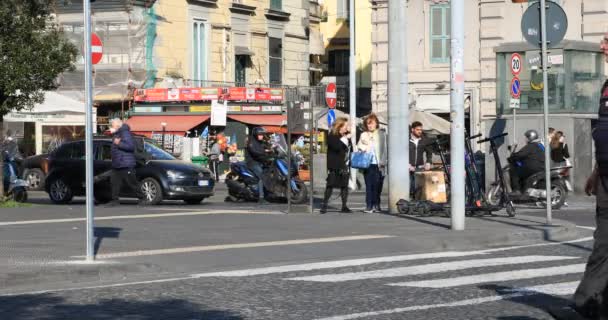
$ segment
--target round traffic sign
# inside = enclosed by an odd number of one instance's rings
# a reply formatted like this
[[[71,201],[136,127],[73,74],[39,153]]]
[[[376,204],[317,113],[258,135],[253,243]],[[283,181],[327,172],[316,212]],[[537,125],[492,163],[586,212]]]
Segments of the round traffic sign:
[[[519,75],[522,69],[522,59],[521,55],[517,53],[513,53],[511,57],[511,71],[513,75]]]
[[[325,97],[326,102],[329,108],[332,109],[336,107],[337,99],[337,91],[336,84],[334,83],[329,83],[326,88]]]
[[[546,1],[546,30],[547,34],[546,39],[548,48],[558,45],[565,36],[568,25],[568,20],[566,14],[560,5],[552,1]],[[530,45],[541,48],[540,2],[538,2],[529,6],[522,17],[521,24],[521,30],[524,37]]]
[[[511,96],[514,98],[519,98],[521,95],[521,90],[520,79],[517,77],[513,77],[512,81],[511,82]]]
[[[94,33],[92,33],[91,36],[91,44],[92,60],[92,64],[96,64],[100,62],[102,58],[103,54],[103,48],[102,43],[99,37]]]

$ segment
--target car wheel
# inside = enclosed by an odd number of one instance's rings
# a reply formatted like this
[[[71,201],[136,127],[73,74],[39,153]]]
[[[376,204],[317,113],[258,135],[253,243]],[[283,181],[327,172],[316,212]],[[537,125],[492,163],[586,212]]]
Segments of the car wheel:
[[[203,198],[194,198],[192,199],[186,199],[183,201],[187,204],[191,205],[195,205],[200,203],[205,199]]]
[[[23,175],[24,179],[29,183],[28,189],[36,191],[45,189],[44,188],[44,183],[45,175],[42,171],[42,170],[34,168],[35,169],[26,169]]]
[[[64,179],[59,178],[52,181],[49,186],[49,196],[52,202],[59,204],[63,204],[67,203],[71,201],[73,197],[73,192],[69,185],[65,183]]]
[[[141,182],[140,187],[141,194],[143,195],[143,200],[144,204],[149,205],[155,205],[160,203],[163,199],[162,189],[158,181],[153,178],[146,178]]]

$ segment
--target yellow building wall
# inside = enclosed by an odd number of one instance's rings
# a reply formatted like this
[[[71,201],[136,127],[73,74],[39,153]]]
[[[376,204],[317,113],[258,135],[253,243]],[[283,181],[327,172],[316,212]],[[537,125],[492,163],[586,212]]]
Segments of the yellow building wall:
[[[356,60],[357,80],[357,87],[371,88],[372,84],[371,81],[372,43],[372,10],[370,1],[355,1]],[[333,45],[329,43],[332,38],[343,39],[350,39],[348,20],[338,17],[338,5],[336,0],[325,1],[322,8],[327,17],[327,22],[321,22],[321,32],[323,36],[326,53],[332,50],[343,49],[348,49],[349,45]]]

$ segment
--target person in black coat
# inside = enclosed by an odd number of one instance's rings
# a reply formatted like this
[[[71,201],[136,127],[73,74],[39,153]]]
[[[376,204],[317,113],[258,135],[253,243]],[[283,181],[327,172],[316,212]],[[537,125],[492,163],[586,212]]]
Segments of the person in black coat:
[[[328,135],[327,142],[328,147],[327,154],[327,164],[328,174],[326,182],[326,187],[323,202],[319,213],[323,214],[327,212],[328,202],[333,192],[333,188],[340,188],[342,204],[341,213],[348,213],[353,212],[347,207],[348,191],[348,185],[350,177],[350,172],[349,168],[350,156],[352,149],[351,136],[349,122],[347,118],[338,118],[335,121]]]
[[[111,149],[112,161],[112,173],[111,177],[112,193],[112,201],[106,205],[110,207],[119,205],[119,195],[124,183],[136,193],[141,202],[143,198],[137,179],[135,169],[137,163],[135,154],[137,146],[128,125],[123,123],[121,119],[112,119],[110,123],[111,125],[110,131],[112,134],[112,145]]]
[[[259,191],[259,203],[266,203],[265,197],[266,197],[264,185],[264,165],[268,160],[271,150],[266,140],[267,131],[262,127],[257,127],[252,129],[251,137],[249,138],[245,155],[247,166],[259,179],[258,187]]]
[[[539,139],[538,133],[534,130],[528,130],[525,134],[527,144],[520,151],[513,153],[509,159],[510,163],[510,173],[512,190],[515,195],[519,195],[524,181],[529,177],[544,170],[545,166],[544,148]]]

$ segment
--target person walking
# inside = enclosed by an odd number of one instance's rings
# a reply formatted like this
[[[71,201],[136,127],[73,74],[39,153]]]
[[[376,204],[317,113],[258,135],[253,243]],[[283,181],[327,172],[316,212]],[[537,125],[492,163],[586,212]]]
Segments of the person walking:
[[[347,207],[348,193],[348,185],[350,177],[350,171],[349,166],[352,149],[350,127],[348,118],[340,117],[333,124],[327,139],[327,165],[328,175],[326,181],[326,187],[320,213],[323,214],[327,212],[328,204],[334,188],[339,188],[342,202],[342,207],[340,212],[345,213],[353,212]]]
[[[586,183],[585,190],[588,195],[596,194],[596,229],[594,233],[594,242],[592,251],[589,257],[584,275],[574,295],[574,309],[580,314],[590,319],[608,319],[608,79],[604,84],[600,92],[599,117],[597,124],[593,131],[593,136],[596,152],[596,167]],[[608,32],[601,43],[601,48],[608,63]]]
[[[357,146],[358,150],[364,152],[368,152],[372,154],[370,167],[364,171],[364,175],[366,187],[366,206],[365,213],[381,212],[380,202],[380,198],[387,165],[387,139],[385,131],[379,128],[379,122],[377,117],[373,112],[364,118],[363,127],[364,131],[361,135]]]
[[[132,190],[134,190],[142,205],[144,202],[136,175],[135,168],[137,163],[135,154],[136,150],[136,144],[128,125],[123,123],[121,119],[112,119],[110,122],[110,131],[112,134],[112,144],[111,151],[112,161],[111,186],[112,200],[106,205],[109,207],[120,205],[119,196],[124,183]]]

